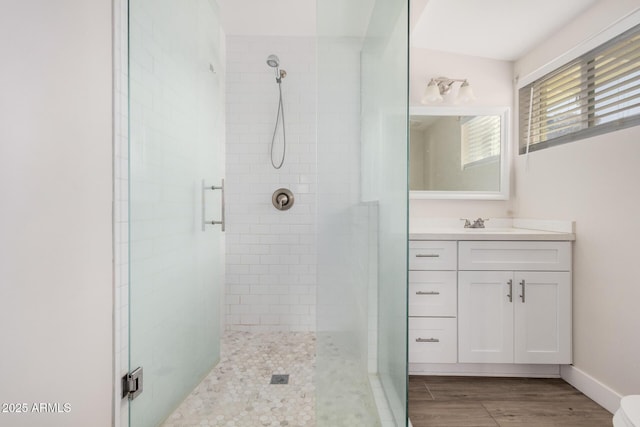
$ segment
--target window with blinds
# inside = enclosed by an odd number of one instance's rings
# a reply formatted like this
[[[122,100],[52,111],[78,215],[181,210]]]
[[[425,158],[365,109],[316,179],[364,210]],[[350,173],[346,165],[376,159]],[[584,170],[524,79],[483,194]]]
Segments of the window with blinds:
[[[498,160],[500,155],[501,135],[501,116],[471,116],[461,118],[461,165],[462,169],[475,165]]]
[[[520,154],[640,124],[640,25],[630,30],[524,87],[519,90],[519,140]]]

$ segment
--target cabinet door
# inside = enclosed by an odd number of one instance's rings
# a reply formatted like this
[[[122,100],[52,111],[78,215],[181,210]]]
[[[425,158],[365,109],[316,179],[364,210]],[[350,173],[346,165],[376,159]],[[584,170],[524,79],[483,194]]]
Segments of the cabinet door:
[[[515,320],[515,363],[538,363],[571,364],[571,276],[569,272],[516,272],[514,284]]]
[[[513,272],[487,271],[463,271],[458,274],[458,315],[459,363],[513,363],[513,304],[509,298],[510,281],[513,277]],[[513,300],[515,302],[515,293]]]

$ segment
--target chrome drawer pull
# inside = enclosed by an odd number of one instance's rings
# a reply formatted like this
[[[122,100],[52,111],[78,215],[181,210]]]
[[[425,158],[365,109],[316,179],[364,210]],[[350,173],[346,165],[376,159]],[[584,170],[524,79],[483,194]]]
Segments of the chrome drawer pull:
[[[525,303],[525,292],[526,292],[525,288],[526,284],[524,278],[520,283],[520,284],[522,288],[522,293],[520,296],[521,300],[522,298],[522,303]]]
[[[416,254],[416,257],[423,258],[421,257],[428,258],[437,258],[441,256],[438,254]]]
[[[417,290],[416,295],[440,295],[440,292],[434,291],[418,291]]]
[[[440,340],[436,338],[416,338],[415,342],[420,342],[435,343],[440,342]]]
[[[509,302],[513,302],[513,280],[511,279],[510,278],[508,282],[509,288],[509,292],[507,295],[509,299]]]

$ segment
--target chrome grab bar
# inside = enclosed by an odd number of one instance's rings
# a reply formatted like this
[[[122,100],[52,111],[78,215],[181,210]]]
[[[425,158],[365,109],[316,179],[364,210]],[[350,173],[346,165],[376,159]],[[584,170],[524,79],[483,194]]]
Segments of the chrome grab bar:
[[[214,225],[221,224],[221,231],[224,232],[225,230],[225,189],[224,179],[221,179],[221,186],[209,186],[205,185],[205,181],[202,179],[202,217],[203,221],[202,226],[202,231],[205,231],[205,224]],[[221,221],[215,221],[217,220],[207,221],[205,218],[205,190],[221,190]]]

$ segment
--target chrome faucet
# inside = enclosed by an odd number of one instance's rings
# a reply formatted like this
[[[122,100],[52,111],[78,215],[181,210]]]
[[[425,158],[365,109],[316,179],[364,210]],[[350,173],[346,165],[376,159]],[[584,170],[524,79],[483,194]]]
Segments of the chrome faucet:
[[[465,221],[464,228],[485,228],[485,226],[484,222],[489,220],[488,218],[486,219],[480,218],[476,219],[472,224],[469,219],[463,218],[460,219]]]

